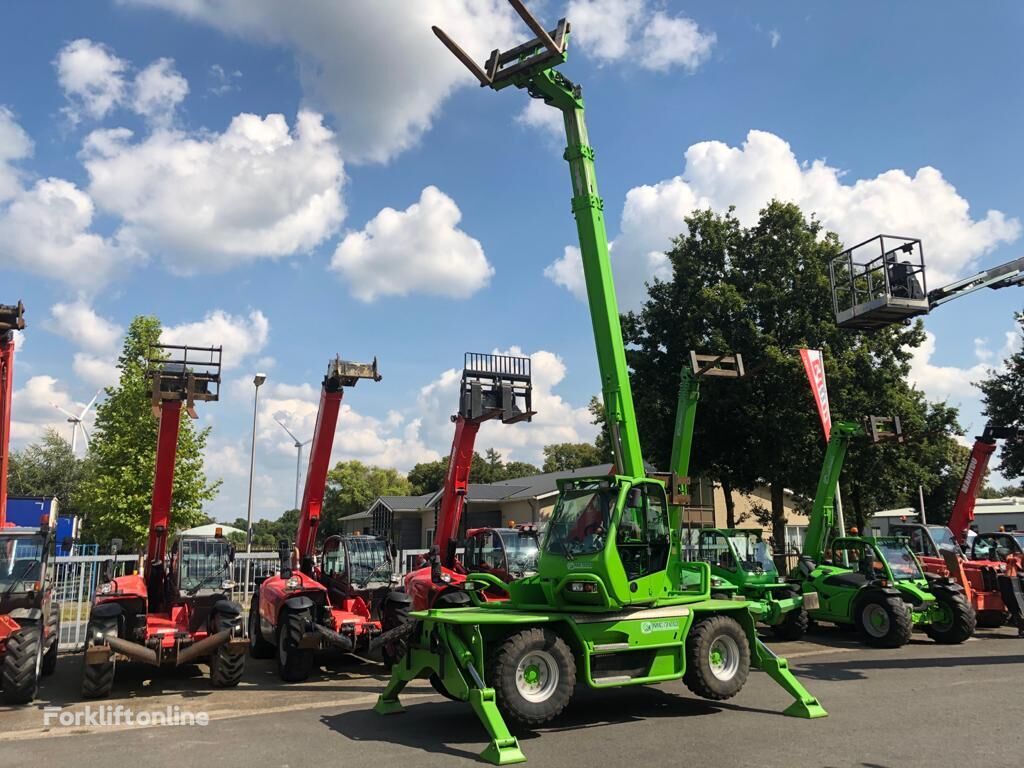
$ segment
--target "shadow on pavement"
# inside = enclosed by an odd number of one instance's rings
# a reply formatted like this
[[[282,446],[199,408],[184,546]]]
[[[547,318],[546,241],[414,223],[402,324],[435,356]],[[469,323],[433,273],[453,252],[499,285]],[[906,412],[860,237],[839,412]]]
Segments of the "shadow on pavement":
[[[1008,656],[952,657],[916,659],[899,658],[891,659],[868,659],[798,664],[794,670],[799,678],[828,681],[843,681],[868,679],[864,671],[881,670],[939,668],[950,668],[972,666],[990,666],[1004,664],[1024,664],[1024,655],[1010,655]]]

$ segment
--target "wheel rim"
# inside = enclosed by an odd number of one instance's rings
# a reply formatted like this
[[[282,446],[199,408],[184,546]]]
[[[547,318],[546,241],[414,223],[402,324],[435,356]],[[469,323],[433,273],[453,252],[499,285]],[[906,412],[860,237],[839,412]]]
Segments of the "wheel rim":
[[[942,603],[937,603],[932,624],[935,629],[941,632],[949,630],[953,624],[953,613],[949,606]]]
[[[714,639],[709,649],[708,660],[711,672],[715,678],[724,681],[731,680],[739,670],[740,652],[738,643],[731,636],[721,635]]]
[[[890,619],[888,613],[884,607],[880,605],[872,603],[865,607],[862,614],[862,624],[865,630],[872,636],[878,638],[884,637],[889,633],[890,627]]]
[[[551,696],[557,686],[559,679],[558,667],[552,655],[545,651],[537,650],[528,653],[522,658],[517,666],[515,675],[517,691],[526,700],[533,703],[543,702]]]

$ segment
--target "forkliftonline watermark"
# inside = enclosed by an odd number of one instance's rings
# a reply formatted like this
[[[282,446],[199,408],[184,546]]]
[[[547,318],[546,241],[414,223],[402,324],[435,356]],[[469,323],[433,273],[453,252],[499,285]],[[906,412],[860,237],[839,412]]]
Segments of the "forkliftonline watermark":
[[[208,712],[184,710],[178,705],[169,705],[163,708],[138,710],[118,704],[119,705],[87,705],[80,709],[64,709],[53,705],[43,708],[43,719],[44,727],[95,727],[100,728],[174,726],[197,726],[204,727],[209,724],[210,718]]]

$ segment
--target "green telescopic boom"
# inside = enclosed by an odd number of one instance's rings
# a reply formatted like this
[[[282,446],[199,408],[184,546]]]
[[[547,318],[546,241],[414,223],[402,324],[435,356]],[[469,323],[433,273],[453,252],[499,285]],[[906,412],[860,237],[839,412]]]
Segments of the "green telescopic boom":
[[[802,554],[817,563],[822,561],[827,542],[835,525],[835,512],[834,503],[839,479],[850,441],[855,436],[864,434],[863,429],[855,422],[838,421],[832,424],[829,438],[806,533]]]
[[[435,35],[468,68],[481,84],[499,90],[509,86],[519,87],[562,113],[567,143],[564,157],[569,164],[573,194],[571,205],[577,225],[584,275],[596,347],[604,401],[617,473],[631,477],[644,477],[646,473],[642,457],[609,254],[602,200],[598,193],[593,149],[590,145],[584,119],[584,104],[580,89],[554,68],[566,61],[569,35],[569,24],[563,18],[554,31],[546,32],[518,0],[510,0],[515,10],[538,35],[536,39],[503,53],[495,51],[482,68],[437,26],[433,28]]]

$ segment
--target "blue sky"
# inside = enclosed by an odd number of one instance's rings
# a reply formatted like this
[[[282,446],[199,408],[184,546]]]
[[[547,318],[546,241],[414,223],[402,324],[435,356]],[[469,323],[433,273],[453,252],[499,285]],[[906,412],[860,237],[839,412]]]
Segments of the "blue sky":
[[[156,313],[176,340],[224,345],[227,362],[223,400],[203,408],[202,419],[213,426],[208,469],[226,483],[210,512],[227,520],[244,513],[253,371],[267,370],[257,438],[256,513],[273,516],[293,501],[294,452],[275,415],[304,438],[311,435],[320,376],[330,355],[378,360],[385,380],[349,391],[334,455],[406,468],[447,453],[461,354],[468,350],[519,349],[534,356],[540,414],[534,424],[486,429],[478,444],[497,446],[508,457],[537,462],[544,443],[592,437],[585,405],[599,387],[587,312],[579,299],[568,181],[557,133],[523,93],[481,91],[428,32],[431,23],[441,24],[477,55],[522,39],[521,27],[499,0],[311,4],[301,13],[269,0],[128,0],[123,2],[7,4],[0,37],[0,301],[25,300],[30,325],[18,355],[14,439],[21,446],[50,424],[68,430],[54,404],[80,409],[109,378],[123,328],[139,313]],[[565,73],[584,86],[621,301],[635,306],[646,279],[665,267],[659,255],[693,206],[736,207],[747,220],[772,196],[796,200],[851,242],[885,231],[923,238],[933,283],[1020,256],[1024,163],[1016,147],[1024,114],[1024,77],[1019,50],[1024,12],[1017,3],[860,3],[839,4],[574,0],[568,9],[575,36]],[[931,397],[959,404],[970,435],[984,426],[971,381],[1019,344],[1011,314],[1024,306],[1022,291],[1013,289],[960,299],[928,317],[929,345],[915,358],[914,379]],[[568,4],[550,0],[530,6],[552,24]]]

